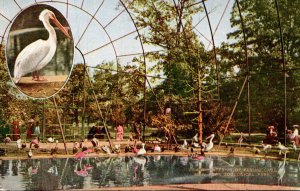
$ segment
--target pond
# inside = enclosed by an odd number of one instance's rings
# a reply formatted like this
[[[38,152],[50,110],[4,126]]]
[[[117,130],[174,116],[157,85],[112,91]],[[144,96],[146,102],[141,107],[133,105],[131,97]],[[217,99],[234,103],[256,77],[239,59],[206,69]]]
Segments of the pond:
[[[24,160],[0,160],[0,190],[43,190],[66,189],[86,189],[106,187],[131,186],[154,185],[173,184],[194,183],[198,184],[205,183],[236,183],[291,186],[296,187],[300,187],[300,164],[296,162],[240,157],[230,157],[208,156],[201,160],[196,160],[190,157],[180,156],[151,156],[135,157],[132,156],[128,157],[111,157],[85,158],[78,160],[71,158],[38,159]]]

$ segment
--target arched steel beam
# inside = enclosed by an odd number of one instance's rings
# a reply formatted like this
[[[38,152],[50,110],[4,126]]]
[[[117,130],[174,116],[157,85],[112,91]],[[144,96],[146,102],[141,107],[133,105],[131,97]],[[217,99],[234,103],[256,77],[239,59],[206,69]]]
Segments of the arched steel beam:
[[[285,146],[287,141],[286,139],[287,123],[287,81],[286,76],[287,72],[286,67],[284,49],[283,35],[281,23],[279,11],[279,8],[277,0],[275,0],[275,5],[277,14],[278,24],[280,35],[281,50],[282,64],[283,70],[282,70],[284,78],[284,134]]]
[[[214,35],[212,29],[210,20],[209,15],[209,14],[206,7],[205,2],[206,1],[202,0],[202,3],[205,11],[206,17],[208,22],[211,35],[213,47],[214,56],[214,60],[216,65],[217,79],[217,88],[218,100],[220,97],[219,84],[220,79],[219,70],[219,65],[217,61],[217,57],[216,53],[215,44]]]
[[[246,73],[248,77],[247,86],[247,93],[248,117],[248,129],[249,138],[248,140],[250,144],[251,138],[250,140],[251,132],[251,110],[250,93],[250,73],[249,69],[248,54],[248,48],[247,39],[244,22],[240,6],[239,1],[240,0],[236,0],[238,10],[241,21],[243,35],[244,45],[245,62],[246,64]]]
[[[144,121],[143,128],[143,140],[144,138],[144,134],[146,123],[146,90],[147,76],[146,78],[147,72],[147,66],[145,57],[145,53],[143,43],[141,39],[141,36],[134,20],[132,16],[129,11],[125,5],[122,0],[120,0],[120,1],[130,17],[135,27],[138,34],[140,43],[142,48],[143,57],[144,67],[144,75],[145,73],[144,80],[144,91],[143,89],[144,98],[143,103],[144,101],[143,116],[143,123]]]

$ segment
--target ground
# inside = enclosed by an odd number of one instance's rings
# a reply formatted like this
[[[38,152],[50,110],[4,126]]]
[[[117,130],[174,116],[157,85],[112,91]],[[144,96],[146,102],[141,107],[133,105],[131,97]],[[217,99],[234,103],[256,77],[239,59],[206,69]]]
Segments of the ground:
[[[32,77],[22,77],[17,86],[22,92],[29,96],[36,98],[43,98],[48,97],[54,94],[59,90],[61,89],[65,82],[67,78],[67,76],[45,76],[43,77],[47,79],[47,81],[34,81],[33,82]]]

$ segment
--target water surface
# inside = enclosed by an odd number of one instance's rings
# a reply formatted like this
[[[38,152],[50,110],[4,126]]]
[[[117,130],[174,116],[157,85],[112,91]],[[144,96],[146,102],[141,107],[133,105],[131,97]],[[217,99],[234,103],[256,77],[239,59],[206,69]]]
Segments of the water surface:
[[[190,157],[176,156],[145,156],[141,157],[116,157],[84,158],[80,161],[73,158],[17,160],[0,160],[0,189],[9,190],[42,190],[65,189],[84,189],[104,187],[133,186],[170,184],[195,183],[236,183],[291,186],[296,187],[300,187],[300,165],[296,162],[286,162],[282,161],[240,157],[207,157],[203,160],[195,160]]]

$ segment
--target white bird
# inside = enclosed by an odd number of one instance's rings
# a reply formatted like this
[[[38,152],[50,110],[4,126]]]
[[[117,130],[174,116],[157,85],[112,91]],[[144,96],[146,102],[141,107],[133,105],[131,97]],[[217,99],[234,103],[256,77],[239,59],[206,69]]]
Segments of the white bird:
[[[199,142],[198,137],[198,133],[196,133],[196,134],[192,139],[192,141],[198,143]]]
[[[261,152],[260,149],[254,146],[253,148],[253,152],[256,154],[259,154]]]
[[[182,146],[181,144],[181,148],[179,148],[183,150],[188,148],[188,144],[185,138]]]
[[[142,148],[139,149],[137,153],[138,156],[146,154],[145,145],[145,143],[140,144],[142,145]]]
[[[238,141],[239,146],[241,147],[241,145],[243,141],[243,133],[241,133],[239,138]]]
[[[288,150],[289,149],[280,143],[282,142],[278,142],[278,148],[280,149],[279,154],[280,155],[281,155],[281,151],[282,152],[286,153]]]
[[[278,172],[278,184],[282,185],[282,180],[285,173],[285,169],[286,157],[286,152],[285,154],[283,163],[282,161],[279,162],[279,166],[278,170],[277,174]]]
[[[22,149],[22,140],[20,139],[19,138],[16,142],[17,147],[19,150]]]
[[[121,145],[119,144],[115,144],[113,147],[113,151],[116,153],[120,153],[121,151]]]
[[[31,148],[28,153],[28,158],[32,158],[33,154]]]
[[[50,137],[46,140],[50,143],[53,143],[55,139],[56,138]]]
[[[295,152],[297,151],[297,147],[295,143],[295,141],[290,141],[292,142],[292,146]]]
[[[50,23],[50,18],[56,26],[69,38],[72,39],[68,32],[67,28],[63,27],[57,19],[55,15],[52,11],[46,9],[41,12],[39,16],[39,20],[41,21],[48,32],[49,36],[47,40],[40,39],[26,46],[18,55],[15,62],[14,71],[14,82],[17,83],[20,81],[21,77],[29,73],[33,72],[33,80],[38,81],[46,79],[40,79],[38,72],[40,70],[44,67],[50,62],[56,51],[57,45],[57,38],[55,30]]]
[[[98,147],[98,139],[94,137],[91,141],[91,142],[93,146],[94,147]]]
[[[204,149],[204,151],[208,151],[212,149],[214,145],[215,144],[211,141],[214,139],[215,135],[216,134],[211,134],[210,136],[206,138],[206,140],[210,138],[210,140],[208,144],[207,143]]]
[[[267,153],[270,149],[271,151],[272,145],[268,144],[264,144],[262,141],[262,144],[261,144],[263,148],[263,150],[267,155]]]
[[[102,146],[101,148],[106,154],[110,155],[111,153],[110,148],[106,145]]]
[[[199,148],[200,148],[200,144],[196,142],[192,142],[192,147]]]
[[[154,151],[157,152],[161,152],[161,147],[160,146],[156,144],[154,147]]]

